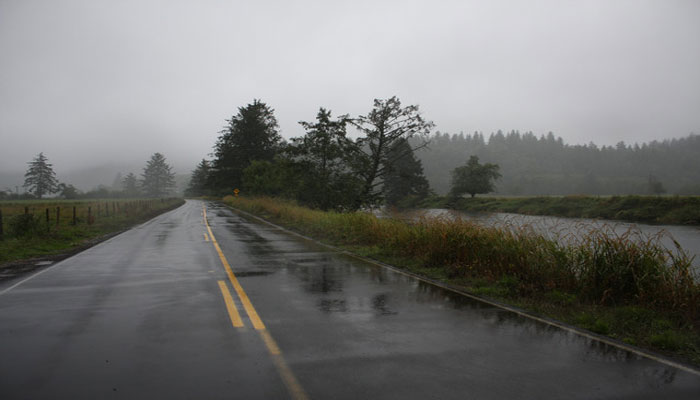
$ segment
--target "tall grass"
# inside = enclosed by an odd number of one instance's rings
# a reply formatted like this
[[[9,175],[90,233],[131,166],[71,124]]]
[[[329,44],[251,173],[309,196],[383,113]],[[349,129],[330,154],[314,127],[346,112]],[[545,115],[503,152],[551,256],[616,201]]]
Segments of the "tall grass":
[[[674,252],[669,252],[659,242],[659,236],[639,240],[633,231],[618,235],[613,229],[590,230],[578,243],[561,243],[543,236],[529,227],[491,227],[460,219],[422,218],[415,222],[379,218],[367,213],[340,213],[311,210],[288,202],[267,198],[228,197],[223,200],[234,207],[265,216],[281,224],[292,227],[304,233],[341,245],[377,246],[386,256],[410,258],[426,268],[442,268],[450,277],[476,278],[494,281],[508,281],[511,289],[519,295],[542,296],[554,292],[574,294],[582,302],[605,305],[642,305],[677,313],[687,321],[697,325],[700,314],[700,286],[692,275],[691,258],[679,248]]]

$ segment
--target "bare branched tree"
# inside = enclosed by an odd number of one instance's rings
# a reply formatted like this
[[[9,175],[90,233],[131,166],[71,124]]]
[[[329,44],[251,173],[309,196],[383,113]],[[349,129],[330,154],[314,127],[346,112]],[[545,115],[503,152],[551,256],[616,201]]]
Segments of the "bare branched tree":
[[[385,176],[397,160],[410,155],[412,151],[427,145],[427,138],[435,124],[422,118],[417,105],[402,107],[399,99],[394,96],[387,100],[375,99],[373,110],[367,115],[358,117],[353,123],[360,130],[365,133],[365,137],[358,139],[358,145],[354,168],[362,178],[364,182],[364,186],[360,196],[360,201],[365,205],[374,205],[381,201],[381,188]],[[416,136],[420,138],[414,147],[408,147],[406,152],[390,152],[391,148],[400,140],[407,140]]]

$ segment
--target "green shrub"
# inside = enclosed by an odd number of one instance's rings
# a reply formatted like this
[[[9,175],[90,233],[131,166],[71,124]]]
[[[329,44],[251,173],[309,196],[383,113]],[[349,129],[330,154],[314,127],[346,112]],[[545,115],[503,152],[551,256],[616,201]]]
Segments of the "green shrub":
[[[671,330],[667,330],[659,334],[653,335],[650,340],[651,344],[656,347],[664,350],[675,351],[679,349],[683,346],[683,338],[678,334]]]
[[[19,214],[10,218],[8,226],[10,235],[20,238],[25,238],[35,236],[41,232],[40,225],[40,219],[35,217],[31,214]]]

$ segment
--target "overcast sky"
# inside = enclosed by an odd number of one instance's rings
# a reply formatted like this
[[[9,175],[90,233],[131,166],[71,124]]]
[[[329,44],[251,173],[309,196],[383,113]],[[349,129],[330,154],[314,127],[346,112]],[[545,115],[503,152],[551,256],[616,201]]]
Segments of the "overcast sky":
[[[613,144],[622,140],[630,143],[685,136],[700,129],[700,0],[514,1],[377,1],[205,1],[126,1],[0,0],[0,171],[25,171],[27,162],[42,150],[57,169],[64,170],[114,162],[143,164],[154,151],[162,152],[181,173],[209,154],[222,126],[239,108],[259,98],[274,108],[284,137],[301,136],[300,120],[313,120],[320,105],[330,109],[336,114],[362,115],[371,109],[373,99],[396,95],[406,104],[418,104],[424,116],[444,132],[534,131],[537,135],[552,131],[569,143]]]

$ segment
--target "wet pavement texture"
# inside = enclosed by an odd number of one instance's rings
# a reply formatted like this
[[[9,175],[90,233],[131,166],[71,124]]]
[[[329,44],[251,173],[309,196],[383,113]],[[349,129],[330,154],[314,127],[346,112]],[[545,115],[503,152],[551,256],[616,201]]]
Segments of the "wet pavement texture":
[[[274,340],[290,369],[309,398],[367,399],[609,399],[700,398],[700,376],[462,296],[379,266],[368,264],[256,221],[247,219],[216,203],[207,203],[209,224],[228,262]],[[207,240],[201,201],[188,201],[184,206],[44,270],[37,276],[16,286],[19,280],[3,282],[0,288],[0,399],[49,398],[290,398],[290,394],[274,362],[234,294],[245,328],[233,328],[217,282],[228,280],[213,244]]]

